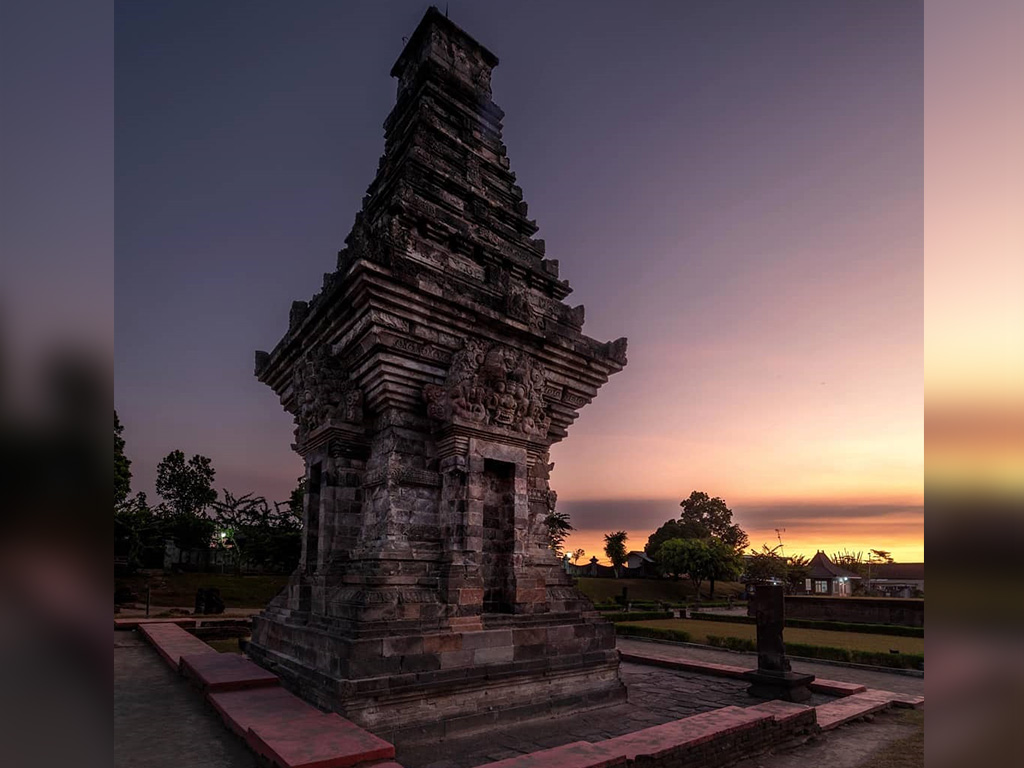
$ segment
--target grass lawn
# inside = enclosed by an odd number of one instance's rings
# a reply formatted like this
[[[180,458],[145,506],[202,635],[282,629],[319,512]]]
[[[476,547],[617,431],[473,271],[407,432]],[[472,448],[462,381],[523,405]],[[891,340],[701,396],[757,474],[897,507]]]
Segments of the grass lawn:
[[[151,605],[189,607],[194,606],[196,591],[200,588],[218,588],[227,608],[262,608],[286,585],[289,574],[261,575],[244,575],[209,573],[181,573],[183,574],[149,576],[143,575],[116,580],[115,587],[130,586],[138,593],[141,601],[145,601],[147,581],[151,588]]]
[[[902,653],[924,654],[924,638],[883,635],[800,628],[785,628],[784,639],[788,642],[837,648],[885,653],[894,648]],[[637,622],[621,622],[628,626],[639,626],[688,631],[694,643],[706,644],[708,635],[756,640],[756,625],[736,623],[678,619],[665,619]]]
[[[580,577],[577,584],[581,591],[594,602],[601,603],[610,602],[622,593],[623,586],[628,588],[628,596],[631,601],[661,601],[675,603],[693,599],[695,594],[692,583],[687,580],[674,581],[670,579],[624,579]],[[724,600],[731,595],[735,597],[743,594],[744,588],[740,582],[718,582],[715,586],[715,600]],[[702,587],[702,600],[708,600],[708,587],[706,583]]]

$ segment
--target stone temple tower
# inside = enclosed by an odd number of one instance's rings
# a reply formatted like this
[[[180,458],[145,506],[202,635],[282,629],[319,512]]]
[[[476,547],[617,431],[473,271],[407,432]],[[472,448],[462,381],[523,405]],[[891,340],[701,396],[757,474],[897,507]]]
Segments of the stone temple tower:
[[[502,142],[502,111],[491,99],[490,77],[498,59],[432,7],[409,39],[391,72],[398,82],[397,103],[385,123],[385,151],[334,271],[324,275],[322,290],[309,301],[293,303],[286,335],[270,353],[256,352],[256,376],[274,390],[297,423],[295,448],[305,461],[307,484],[301,564],[282,593],[255,619],[249,654],[307,699],[391,738],[436,737],[563,709],[606,705],[623,699],[613,629],[575,588],[547,545],[545,518],[556,504],[549,486],[549,451],[610,376],[626,364],[626,339],[600,343],[582,334],[583,308],[563,303],[571,289],[538,238]]]

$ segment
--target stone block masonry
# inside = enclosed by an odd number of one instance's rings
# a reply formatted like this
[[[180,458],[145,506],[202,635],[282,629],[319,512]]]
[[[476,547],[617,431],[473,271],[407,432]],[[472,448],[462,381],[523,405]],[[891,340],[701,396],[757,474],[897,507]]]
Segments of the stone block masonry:
[[[351,766],[374,765],[395,756],[393,745],[334,713],[325,714],[282,688],[278,679],[239,656],[219,653],[173,623],[152,623],[141,626],[139,630],[173,669],[190,678],[224,720],[226,726],[245,741],[248,747],[277,768],[347,768]],[[190,652],[181,656],[183,647]]]
[[[610,768],[614,766],[633,766],[649,768],[719,768],[762,753],[772,747],[811,734],[817,730],[814,709],[793,703],[773,701],[753,707],[745,708],[730,706],[597,742],[576,742],[487,764],[484,768]]]
[[[498,58],[432,7],[409,38],[391,72],[398,82],[397,103],[385,122],[384,153],[333,272],[326,273],[320,293],[291,307],[287,333],[272,351],[256,354],[256,377],[273,389],[296,422],[294,448],[305,460],[307,485],[301,563],[286,588],[254,622],[249,655],[307,701],[395,738],[429,738],[483,728],[499,719],[542,716],[566,708],[596,707],[624,699],[613,630],[574,587],[548,546],[545,519],[555,507],[549,451],[609,378],[626,365],[626,339],[603,343],[583,335],[584,309],[563,303],[572,290],[538,238],[502,141],[502,111],[491,99],[490,78]]]

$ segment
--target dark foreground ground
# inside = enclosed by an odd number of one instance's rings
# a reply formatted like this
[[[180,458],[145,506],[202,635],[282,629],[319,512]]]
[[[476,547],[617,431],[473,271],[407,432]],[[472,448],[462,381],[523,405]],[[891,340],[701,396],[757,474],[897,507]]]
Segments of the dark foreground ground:
[[[256,767],[256,760],[187,683],[173,673],[136,632],[114,632],[114,703],[115,767],[120,768],[176,768],[185,765],[201,768]],[[727,705],[751,706],[744,682],[633,664],[622,664],[622,677],[629,690],[629,702],[613,707],[510,727],[433,745],[414,747],[398,745],[397,759],[407,768],[470,768],[494,760],[578,740],[596,741]],[[894,711],[877,716],[874,722],[849,724],[795,751],[763,757],[743,764],[743,768],[794,768],[810,764],[828,764],[830,768],[911,768],[921,763],[915,762],[915,739],[923,730],[923,712]],[[820,676],[911,693],[923,693],[923,679],[819,665],[802,665]],[[659,645],[659,653],[666,651],[736,664],[745,657],[726,653],[717,659],[704,656],[721,652]],[[812,703],[823,703],[827,697],[817,695]]]
[[[222,721],[185,680],[174,673],[138,632],[116,631],[114,635],[114,765],[119,768],[256,768],[258,762],[241,741],[225,728]]]

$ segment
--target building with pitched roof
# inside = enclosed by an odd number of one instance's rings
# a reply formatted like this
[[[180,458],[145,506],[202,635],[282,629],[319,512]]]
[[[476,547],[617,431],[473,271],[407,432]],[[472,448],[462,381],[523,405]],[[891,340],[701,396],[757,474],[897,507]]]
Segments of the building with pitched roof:
[[[804,583],[803,593],[812,595],[825,596],[851,596],[853,589],[853,582],[861,580],[859,575],[832,562],[824,552],[819,550],[810,561]]]
[[[871,566],[869,580],[867,586],[873,593],[878,592],[888,597],[916,597],[924,594],[924,563],[876,563]]]

